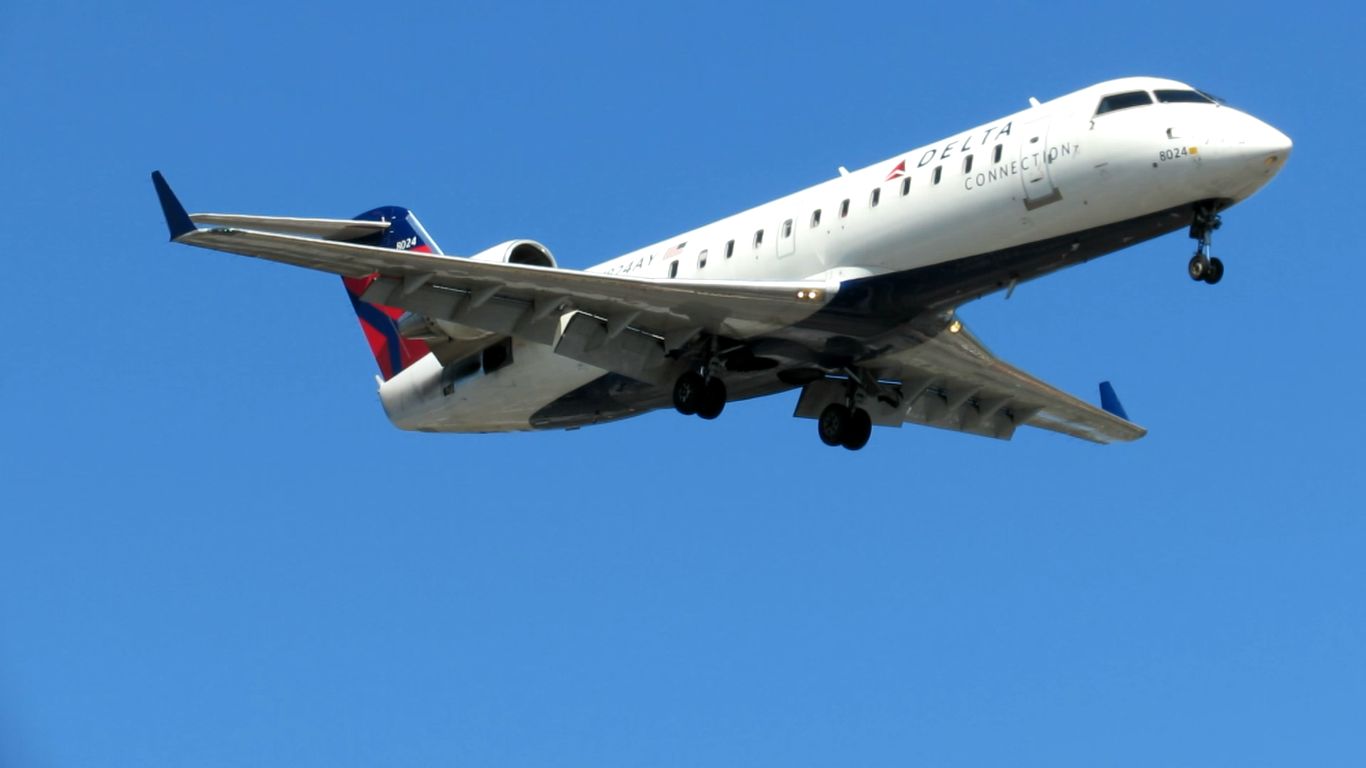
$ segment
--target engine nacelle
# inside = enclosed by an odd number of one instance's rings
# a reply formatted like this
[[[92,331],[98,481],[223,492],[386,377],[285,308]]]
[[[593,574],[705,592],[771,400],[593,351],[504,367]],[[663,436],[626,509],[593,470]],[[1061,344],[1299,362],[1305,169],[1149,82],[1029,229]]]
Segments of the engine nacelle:
[[[543,245],[537,242],[523,239],[524,240],[511,240],[480,252],[468,258],[478,261],[520,264],[553,268],[557,265],[551,252]]]

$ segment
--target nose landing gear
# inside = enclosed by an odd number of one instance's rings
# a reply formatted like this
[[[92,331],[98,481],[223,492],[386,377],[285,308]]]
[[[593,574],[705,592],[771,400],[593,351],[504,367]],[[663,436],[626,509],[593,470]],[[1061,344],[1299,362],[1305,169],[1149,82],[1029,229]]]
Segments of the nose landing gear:
[[[1222,278],[1224,271],[1223,263],[1219,258],[1210,256],[1212,232],[1220,227],[1222,222],[1220,217],[1212,207],[1202,207],[1198,208],[1190,230],[1190,238],[1198,240],[1197,251],[1188,264],[1188,274],[1192,280],[1212,285],[1217,284]]]

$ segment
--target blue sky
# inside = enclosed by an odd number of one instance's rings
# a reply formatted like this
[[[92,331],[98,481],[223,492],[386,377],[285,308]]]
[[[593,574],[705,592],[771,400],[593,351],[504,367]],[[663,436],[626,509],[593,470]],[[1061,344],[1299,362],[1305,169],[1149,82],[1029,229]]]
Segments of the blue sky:
[[[1365,114],[1356,7],[1156,3],[1120,9],[1102,5],[714,4],[371,4],[100,7],[60,1],[9,7],[0,23],[5,232],[7,361],[0,372],[0,765],[320,765],[1346,765],[1366,762],[1366,529],[1361,461],[1362,407],[1359,133]],[[1216,289],[1183,276],[1191,241],[1175,234],[964,308],[962,315],[999,355],[1083,397],[1111,378],[1148,438],[1108,449],[1026,429],[1008,444],[927,429],[879,430],[860,454],[825,449],[810,422],[790,418],[796,395],[731,405],[717,423],[662,413],[578,432],[487,436],[417,436],[390,428],[373,394],[374,364],[335,277],[170,245],[146,174],[162,168],[191,209],[343,217],[385,203],[411,206],[448,252],[468,253],[515,236],[545,241],[564,265],[580,267],[1017,109],[1105,78],[1133,74],[1174,76],[1219,94],[1290,134],[1297,148],[1281,177],[1228,215],[1214,245],[1229,271]]]

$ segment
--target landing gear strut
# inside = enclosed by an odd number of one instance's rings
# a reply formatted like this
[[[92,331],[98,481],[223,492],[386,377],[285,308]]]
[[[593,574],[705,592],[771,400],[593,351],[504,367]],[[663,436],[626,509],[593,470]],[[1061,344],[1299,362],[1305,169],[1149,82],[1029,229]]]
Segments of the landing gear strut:
[[[1202,206],[1197,209],[1190,231],[1191,238],[1198,240],[1197,251],[1188,264],[1188,273],[1192,280],[1212,285],[1217,283],[1222,279],[1224,268],[1221,260],[1210,256],[1212,232],[1220,227],[1223,222],[1213,207]]]

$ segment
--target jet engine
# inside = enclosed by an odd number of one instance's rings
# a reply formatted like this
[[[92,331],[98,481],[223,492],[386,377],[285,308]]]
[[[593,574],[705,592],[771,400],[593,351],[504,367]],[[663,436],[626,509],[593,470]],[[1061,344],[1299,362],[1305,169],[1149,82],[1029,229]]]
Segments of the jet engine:
[[[557,266],[554,257],[546,247],[538,242],[524,239],[507,241],[480,252],[468,258],[478,261],[529,265],[552,268]]]

